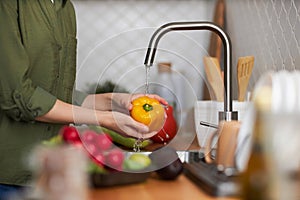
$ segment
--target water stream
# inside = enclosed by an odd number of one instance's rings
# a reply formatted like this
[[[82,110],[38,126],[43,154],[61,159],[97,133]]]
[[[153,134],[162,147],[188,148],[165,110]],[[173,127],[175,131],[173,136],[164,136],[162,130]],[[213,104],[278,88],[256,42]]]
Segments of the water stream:
[[[146,71],[145,78],[146,79],[145,84],[145,95],[149,94],[149,88],[150,72],[150,66],[145,66]],[[135,142],[135,144],[133,146],[133,151],[136,152],[140,152],[141,146],[142,148],[142,143],[144,139],[141,137],[139,137]]]

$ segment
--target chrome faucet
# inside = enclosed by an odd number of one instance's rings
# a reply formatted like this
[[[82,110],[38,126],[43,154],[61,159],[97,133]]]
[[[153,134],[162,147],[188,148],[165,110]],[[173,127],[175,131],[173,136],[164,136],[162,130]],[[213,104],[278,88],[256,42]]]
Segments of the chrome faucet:
[[[172,22],[163,25],[155,31],[150,40],[149,44],[144,63],[146,67],[151,67],[153,64],[158,44],[159,40],[167,33],[173,31],[180,31],[203,30],[207,30],[215,32],[221,39],[223,43],[224,49],[224,90],[225,88],[224,95],[224,111],[219,112],[219,121],[224,120],[229,121],[238,119],[238,115],[237,111],[232,111],[232,85],[231,52],[231,44],[229,36],[218,26],[210,22]]]

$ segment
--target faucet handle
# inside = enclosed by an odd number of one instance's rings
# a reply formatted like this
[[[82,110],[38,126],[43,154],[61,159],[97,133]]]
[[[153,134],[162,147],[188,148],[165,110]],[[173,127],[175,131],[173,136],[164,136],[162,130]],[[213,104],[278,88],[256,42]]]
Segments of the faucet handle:
[[[208,127],[212,127],[213,128],[218,129],[218,125],[203,121],[200,121],[200,125]]]

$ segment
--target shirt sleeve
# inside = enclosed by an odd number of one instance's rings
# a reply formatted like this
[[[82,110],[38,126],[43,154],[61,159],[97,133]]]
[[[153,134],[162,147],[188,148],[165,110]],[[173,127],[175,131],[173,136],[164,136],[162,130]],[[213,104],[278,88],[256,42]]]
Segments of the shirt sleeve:
[[[33,121],[38,116],[44,115],[46,113],[52,108],[56,101],[56,97],[38,86],[33,84],[32,80],[28,76],[28,72],[30,65],[29,59],[22,43],[22,38],[19,30],[17,8],[17,1],[5,0],[0,1],[0,25],[1,29],[0,34],[0,106],[3,111],[12,118],[18,121]]]
[[[76,105],[81,106],[83,102],[88,95],[88,94],[78,90],[74,90],[73,93],[73,104]]]

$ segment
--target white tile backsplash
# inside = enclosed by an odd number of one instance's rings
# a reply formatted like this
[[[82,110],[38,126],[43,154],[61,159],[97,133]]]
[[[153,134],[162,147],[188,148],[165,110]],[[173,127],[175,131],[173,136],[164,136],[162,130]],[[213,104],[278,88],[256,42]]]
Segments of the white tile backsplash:
[[[81,90],[87,91],[90,84],[101,83],[110,79],[123,86],[132,92],[142,88],[145,83],[145,70],[143,66],[146,50],[151,35],[159,26],[172,21],[206,21],[211,20],[213,13],[214,5],[214,1],[202,0],[125,0],[113,1],[105,0],[91,1],[77,0],[72,2],[74,3],[77,16],[78,36],[78,64],[77,87]],[[207,53],[207,48],[209,41],[209,32],[203,31],[196,32],[174,33],[169,33],[160,41],[159,48],[163,50],[157,52],[156,61],[171,61],[175,70],[180,72],[186,77],[185,86],[193,89],[185,96],[188,100],[187,105],[193,106],[196,98],[201,98],[201,92],[204,72],[202,64],[202,59]],[[151,77],[155,76],[156,70],[151,68]]]
[[[266,0],[227,0],[227,19],[227,31],[231,37],[233,49],[233,65],[236,66],[237,60],[240,56],[255,55],[255,62],[253,74],[250,80],[249,89],[251,91],[259,79],[266,71],[273,70],[277,71],[282,69],[293,70],[300,70],[300,0],[278,0],[274,1]],[[236,77],[236,71],[233,71],[233,77]],[[236,87],[236,79],[234,79],[234,87]],[[236,96],[236,92],[234,89],[233,91]]]

